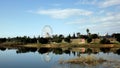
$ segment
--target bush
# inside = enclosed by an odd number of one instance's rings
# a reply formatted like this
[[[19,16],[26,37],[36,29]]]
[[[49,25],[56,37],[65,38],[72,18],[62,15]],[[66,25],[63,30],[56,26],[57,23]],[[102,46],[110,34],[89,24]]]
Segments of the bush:
[[[39,41],[41,44],[45,44],[49,43],[49,39],[45,38],[40,38]]]
[[[88,43],[92,42],[92,38],[87,38],[87,43]]]
[[[117,41],[120,42],[120,38],[117,38]]]
[[[60,38],[56,37],[58,38],[53,38],[52,42],[61,43],[62,42],[62,38]]]
[[[113,34],[112,37],[116,38],[117,41],[120,42],[120,33],[115,33],[117,34]]]
[[[6,42],[6,38],[0,38],[0,43]]]
[[[70,43],[70,41],[71,43],[70,38],[65,38],[64,41]]]
[[[110,40],[109,40],[105,38],[104,38],[99,42],[102,44],[110,44]]]

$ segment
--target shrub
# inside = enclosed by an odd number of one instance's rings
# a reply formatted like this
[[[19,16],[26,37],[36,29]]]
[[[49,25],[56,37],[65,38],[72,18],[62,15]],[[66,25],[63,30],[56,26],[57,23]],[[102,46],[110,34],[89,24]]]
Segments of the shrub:
[[[120,33],[115,33],[117,34],[113,34],[112,37],[116,38],[117,41],[120,42]]]
[[[87,38],[87,43],[88,43],[92,42],[92,38]]]
[[[71,43],[70,38],[65,38],[64,41],[70,43],[70,41]]]
[[[49,39],[45,38],[40,38],[39,41],[41,44],[45,44],[49,43]]]
[[[0,43],[6,42],[6,38],[0,38]]]
[[[55,39],[54,37],[52,41],[57,43],[61,43],[62,42],[62,38],[60,38],[56,37]]]
[[[115,39],[119,42],[120,42],[120,38]]]
[[[105,38],[104,38],[99,42],[102,44],[110,44],[110,40],[109,40]]]

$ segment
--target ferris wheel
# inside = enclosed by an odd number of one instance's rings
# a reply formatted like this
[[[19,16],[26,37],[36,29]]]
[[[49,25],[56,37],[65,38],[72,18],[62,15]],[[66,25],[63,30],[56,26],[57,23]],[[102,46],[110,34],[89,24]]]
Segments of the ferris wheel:
[[[53,32],[51,27],[49,25],[45,25],[42,30],[42,37],[46,38],[51,37],[52,37]]]

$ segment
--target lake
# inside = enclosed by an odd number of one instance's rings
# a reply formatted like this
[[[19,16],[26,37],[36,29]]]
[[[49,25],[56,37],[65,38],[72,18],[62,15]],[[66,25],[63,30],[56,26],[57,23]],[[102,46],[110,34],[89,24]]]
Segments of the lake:
[[[120,68],[120,48],[71,48],[73,49],[69,48],[38,48],[40,49],[34,48],[26,48],[22,47],[16,48],[6,48],[0,47],[0,68]],[[61,60],[66,60],[82,56],[86,56],[88,55],[93,55],[93,56],[102,58],[112,61],[110,62],[106,62],[92,66],[92,65],[77,64],[73,64],[69,63],[61,64],[58,62]]]

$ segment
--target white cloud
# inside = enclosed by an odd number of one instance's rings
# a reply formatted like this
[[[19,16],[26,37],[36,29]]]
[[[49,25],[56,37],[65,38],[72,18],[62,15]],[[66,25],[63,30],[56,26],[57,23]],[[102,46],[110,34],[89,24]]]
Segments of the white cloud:
[[[111,23],[115,23],[120,22],[120,13],[115,13],[117,14],[114,13],[110,13],[112,14],[109,14],[105,16],[92,16],[88,18],[82,18],[69,22],[66,23],[69,24],[78,24],[91,23],[106,23],[110,22]],[[113,16],[113,14],[114,14],[114,15]]]
[[[101,10],[97,13],[100,14],[106,13],[105,12],[105,10]]]
[[[97,0],[80,0],[74,4],[79,5],[81,4],[82,5],[95,5],[97,2]]]
[[[104,8],[116,5],[120,5],[120,0],[106,0],[104,1],[99,4],[100,7]]]
[[[77,25],[82,24],[83,24],[89,21],[84,18],[79,18],[81,19],[77,19],[73,21],[67,22],[65,23],[68,24],[72,24],[70,25],[75,24],[79,24]]]
[[[79,1],[74,4],[77,5],[95,5],[99,7],[104,8],[117,5],[120,5],[120,0],[79,0]]]
[[[120,22],[120,12],[119,14],[111,15],[106,16],[102,18],[99,18],[98,21],[101,22],[112,22],[113,23]]]
[[[92,12],[90,11],[85,10],[81,9],[73,9],[69,8],[67,9],[54,9],[40,10],[36,11],[37,14],[47,15],[53,18],[61,19],[68,18],[74,16],[88,16],[92,14]]]
[[[92,16],[94,17],[89,17],[89,19],[85,18],[83,19],[79,19],[78,21],[78,19],[71,22],[66,23],[69,24],[67,23],[74,25],[78,25],[79,26],[79,30],[86,30],[84,29],[89,28],[92,32],[93,33],[99,33],[97,32],[104,33],[102,34],[109,32],[107,33],[112,33],[119,32],[120,30],[120,13],[116,13],[116,15],[114,12],[114,15],[112,14],[104,16],[99,17],[98,15],[98,17]]]

